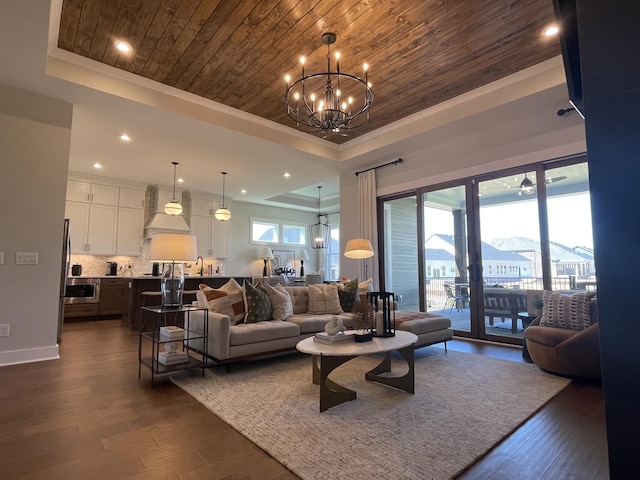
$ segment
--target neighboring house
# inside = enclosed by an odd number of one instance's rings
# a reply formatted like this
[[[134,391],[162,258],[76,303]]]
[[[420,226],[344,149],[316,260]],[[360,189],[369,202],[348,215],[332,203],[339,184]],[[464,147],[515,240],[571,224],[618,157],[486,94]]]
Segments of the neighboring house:
[[[575,275],[579,278],[585,278],[595,275],[595,270],[593,252],[589,253],[588,249],[582,246],[579,251],[556,242],[550,241],[549,243],[551,260],[552,276],[555,277]],[[515,252],[529,259],[531,263],[532,276],[537,277],[542,277],[542,263],[540,242],[522,237],[510,237],[506,238],[496,239],[490,242],[493,246],[501,250]]]
[[[498,249],[486,242],[482,242],[482,259],[484,276],[496,276],[512,278],[532,277],[532,264],[530,258],[515,252]],[[454,235],[432,234],[425,242],[426,276],[430,278],[447,277],[459,277],[463,275],[456,271]]]

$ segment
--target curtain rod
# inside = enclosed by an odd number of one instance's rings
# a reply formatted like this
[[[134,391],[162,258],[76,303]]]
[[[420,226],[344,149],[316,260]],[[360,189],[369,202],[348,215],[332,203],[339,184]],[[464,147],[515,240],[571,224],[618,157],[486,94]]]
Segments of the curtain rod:
[[[396,165],[403,162],[403,158],[398,158],[397,160],[380,165],[366,169],[354,172],[357,177],[360,173],[363,173],[372,170],[376,170],[376,169],[391,165]]]

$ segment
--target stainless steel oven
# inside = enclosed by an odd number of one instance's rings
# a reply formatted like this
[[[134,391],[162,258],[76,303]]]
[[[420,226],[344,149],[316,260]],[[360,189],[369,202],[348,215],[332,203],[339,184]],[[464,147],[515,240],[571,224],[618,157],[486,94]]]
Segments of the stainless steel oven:
[[[79,278],[67,278],[65,290],[65,304],[95,303],[99,303],[100,287],[100,278],[81,277]]]

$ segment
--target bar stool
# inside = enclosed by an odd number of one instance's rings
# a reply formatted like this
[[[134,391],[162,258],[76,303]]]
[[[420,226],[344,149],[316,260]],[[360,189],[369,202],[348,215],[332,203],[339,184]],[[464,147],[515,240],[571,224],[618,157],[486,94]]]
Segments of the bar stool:
[[[147,302],[151,302],[153,300],[157,297],[161,297],[162,294],[161,291],[143,291],[142,293],[141,291],[142,299],[142,305],[143,307],[147,306]],[[154,305],[158,305],[158,306],[162,303],[161,300],[159,302],[152,304]]]

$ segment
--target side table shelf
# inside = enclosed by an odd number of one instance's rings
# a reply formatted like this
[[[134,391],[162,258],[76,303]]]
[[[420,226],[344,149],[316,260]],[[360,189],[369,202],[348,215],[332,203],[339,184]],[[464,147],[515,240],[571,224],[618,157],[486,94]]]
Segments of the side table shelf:
[[[208,309],[189,305],[184,305],[179,308],[165,308],[158,306],[142,307],[140,319],[138,359],[138,378],[141,378],[141,369],[143,365],[150,370],[152,387],[155,374],[162,374],[191,369],[201,369],[203,377],[207,362]],[[178,344],[178,351],[186,353],[187,359],[183,362],[170,365],[166,365],[160,362],[160,354],[164,346],[170,343]],[[179,339],[168,339],[160,334],[160,329],[167,326],[176,326],[184,329],[184,337]],[[203,327],[201,332],[190,329],[191,323],[191,312],[203,311]],[[190,346],[195,343],[203,345],[201,349],[195,350]]]

